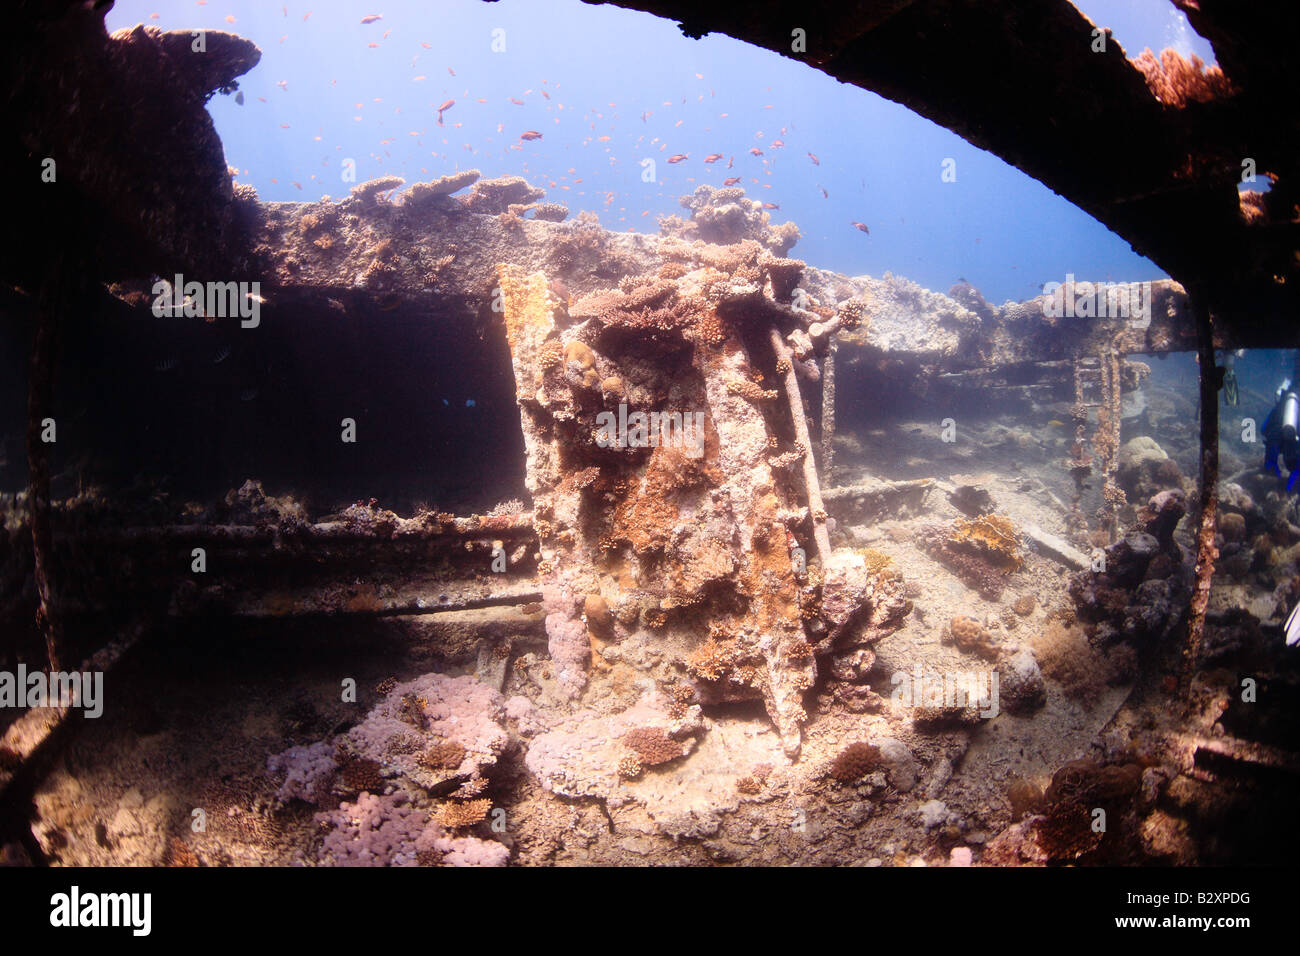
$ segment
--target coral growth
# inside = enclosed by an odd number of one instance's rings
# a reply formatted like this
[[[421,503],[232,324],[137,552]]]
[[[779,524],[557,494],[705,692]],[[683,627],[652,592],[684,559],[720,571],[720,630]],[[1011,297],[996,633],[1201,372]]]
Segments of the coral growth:
[[[1001,649],[999,644],[988,630],[976,619],[962,614],[952,617],[949,627],[949,634],[956,645],[963,650],[974,653],[991,660],[996,659]]]
[[[358,184],[351,189],[351,196],[363,204],[372,205],[384,198],[405,183],[404,179],[398,176],[393,175],[380,177]]]
[[[437,197],[447,196],[478,181],[482,175],[478,169],[470,169],[451,174],[429,182],[413,184],[402,196],[402,204],[413,208],[432,204]]]
[[[385,797],[362,793],[354,803],[345,802],[335,811],[317,814],[318,823],[329,828],[320,851],[321,863],[339,866],[404,866],[427,865],[472,866],[502,866],[509,860],[509,849],[502,844],[471,837],[450,838],[428,813],[413,806],[408,795],[400,791]]]
[[[1167,48],[1158,57],[1148,48],[1131,61],[1142,74],[1150,91],[1163,105],[1176,109],[1182,109],[1190,102],[1206,103],[1231,95],[1233,89],[1222,69],[1216,65],[1206,68],[1204,62],[1194,54],[1189,62],[1175,50]]]
[[[627,732],[622,739],[623,744],[635,753],[641,766],[653,766],[673,760],[683,755],[682,745],[674,740],[660,727],[637,727]]]
[[[993,565],[1013,570],[1021,567],[1020,544],[1018,532],[1013,522],[1007,517],[995,515],[980,515],[973,518],[957,520],[950,533],[949,542],[954,546],[983,558]]]
[[[879,747],[863,742],[856,742],[848,746],[834,758],[828,771],[831,776],[843,783],[852,783],[878,769],[881,764],[881,752]]]
[[[545,195],[543,190],[530,184],[523,177],[509,176],[490,179],[480,179],[475,182],[470,193],[458,199],[469,212],[488,215],[501,215],[507,213],[511,205],[527,205],[542,200]]]
[[[1096,702],[1108,682],[1109,673],[1105,659],[1094,649],[1081,629],[1062,625],[1059,621],[1052,621],[1029,642],[1044,674],[1052,680],[1060,684],[1065,692],[1090,706]]]
[[[745,198],[744,189],[737,187],[717,188],[701,184],[692,195],[680,198],[681,205],[691,211],[691,220],[686,222],[677,217],[661,217],[660,230],[664,236],[675,236],[685,239],[699,239],[721,245],[733,244],[745,239],[755,240],[778,256],[782,255],[797,242],[800,230],[791,222],[770,226],[770,216],[764,211],[760,202]]]

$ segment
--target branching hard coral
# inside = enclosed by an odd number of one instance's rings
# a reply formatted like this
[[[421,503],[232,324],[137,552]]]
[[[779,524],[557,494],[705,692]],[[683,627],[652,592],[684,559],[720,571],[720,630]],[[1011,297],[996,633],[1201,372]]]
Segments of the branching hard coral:
[[[359,184],[351,189],[351,196],[365,204],[372,204],[378,201],[381,195],[389,193],[403,185],[406,181],[401,177],[393,175],[380,177]]]
[[[469,194],[458,199],[469,212],[494,215],[505,214],[513,203],[526,205],[543,199],[545,194],[543,190],[533,186],[521,177],[502,177],[498,178],[477,180]]]
[[[732,654],[729,648],[710,637],[692,652],[687,661],[687,669],[694,676],[710,681],[718,681],[727,675],[734,665]]]
[[[449,829],[465,828],[475,825],[485,819],[491,807],[491,801],[487,799],[459,802],[450,802],[443,805],[438,812],[438,822],[443,826]]]
[[[1204,62],[1194,54],[1189,62],[1174,49],[1164,49],[1158,59],[1151,49],[1147,48],[1131,62],[1142,74],[1153,95],[1164,105],[1176,109],[1182,109],[1191,101],[1206,103],[1232,94],[1234,90],[1221,68],[1217,65],[1206,68]]]
[[[429,204],[437,197],[449,195],[476,182],[481,176],[480,170],[472,169],[451,174],[429,182],[415,184],[402,196],[402,204],[411,207]]]

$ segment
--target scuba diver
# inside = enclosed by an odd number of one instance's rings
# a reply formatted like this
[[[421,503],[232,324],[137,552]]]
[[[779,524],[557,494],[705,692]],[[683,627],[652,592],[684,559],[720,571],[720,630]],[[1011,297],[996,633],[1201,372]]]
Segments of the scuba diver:
[[[1298,358],[1295,373],[1278,388],[1275,404],[1263,424],[1263,438],[1266,448],[1265,469],[1286,481],[1287,493],[1294,492],[1300,482],[1300,393],[1300,358]]]
[[[1285,480],[1287,493],[1295,492],[1300,482],[1300,354],[1298,354],[1293,375],[1278,388],[1274,406],[1267,417],[1263,427],[1263,437],[1265,444],[1265,469]],[[1284,628],[1287,647],[1300,645],[1300,603],[1296,604],[1288,616]],[[1232,365],[1225,363],[1230,371]]]

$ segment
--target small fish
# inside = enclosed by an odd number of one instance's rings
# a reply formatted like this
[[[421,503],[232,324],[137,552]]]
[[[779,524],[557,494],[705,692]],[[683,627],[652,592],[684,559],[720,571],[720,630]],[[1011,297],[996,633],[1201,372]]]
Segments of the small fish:
[[[820,161],[816,155],[811,152],[806,153],[815,165],[820,166]]]
[[[851,221],[851,225],[852,225],[860,231],[869,236],[870,232],[868,226],[863,223],[855,221]]]
[[[829,195],[827,191],[824,187],[819,187],[822,193],[824,198],[828,199]]]
[[[375,42],[370,42],[366,45],[370,48],[378,48],[379,44]]]
[[[363,17],[360,21],[361,24],[368,24],[382,20],[382,15],[368,15]]]
[[[529,130],[520,134],[520,140],[531,141],[542,139],[543,135],[540,132]]]
[[[244,95],[242,91],[237,91],[234,98],[237,105],[244,105]]]
[[[455,105],[454,99],[447,99],[437,110],[437,122],[439,126],[443,126],[443,113]]]
[[[548,100],[551,98],[549,94],[544,88],[540,91],[542,96]]]
[[[430,44],[421,40],[420,44],[423,48],[427,50],[432,48]]]
[[[277,81],[275,85],[279,86],[283,90],[287,92],[287,81],[281,80],[282,81]]]
[[[524,105],[524,102],[522,100],[512,97],[511,96],[510,102],[517,105]]]
[[[734,155],[729,158],[727,166],[728,170],[729,169],[733,168],[734,164]]]
[[[1050,426],[1060,427],[1064,427],[1066,423],[1057,419],[1051,419],[1046,423]]]
[[[179,365],[179,360],[173,357],[167,357],[157,362],[153,367],[155,372],[164,373],[175,370]]]
[[[253,401],[258,396],[258,389],[254,387],[252,387],[241,390],[239,397],[240,401],[247,402]]]
[[[726,178],[723,182],[724,186],[733,186],[741,181],[742,177],[736,176],[738,177],[732,177]]]
[[[770,148],[776,149],[777,148],[783,148],[785,144],[781,139],[775,139],[770,144]]]
[[[447,67],[448,72],[452,77],[456,76],[455,71],[449,66],[450,67]]]
[[[648,111],[646,111],[641,114],[641,119],[644,124],[648,121],[648,117],[652,114]]]
[[[723,158],[723,154],[710,154],[705,157],[704,161],[706,164],[710,164],[714,163],[720,159]]]
[[[218,351],[213,361],[214,366],[220,364],[230,356],[231,352],[231,348],[228,346],[222,346]]]
[[[676,154],[667,158],[666,162],[670,164],[677,164],[689,158],[687,154]]]
[[[756,147],[752,147],[749,151],[751,155],[758,156],[764,155],[763,151]]]
[[[476,401],[473,399],[467,399],[464,407],[471,408],[476,407]]]
[[[777,204],[770,202],[762,202],[762,209],[775,210],[779,210],[780,208],[779,204]]]

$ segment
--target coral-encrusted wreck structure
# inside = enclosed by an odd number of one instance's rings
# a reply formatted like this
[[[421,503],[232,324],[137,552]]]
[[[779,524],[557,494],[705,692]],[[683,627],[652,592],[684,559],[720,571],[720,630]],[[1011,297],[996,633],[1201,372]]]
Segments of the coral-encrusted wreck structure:
[[[528,479],[541,555],[539,571],[550,651],[563,692],[577,697],[612,642],[620,660],[658,660],[650,672],[678,689],[679,699],[712,702],[761,697],[790,754],[798,753],[803,694],[816,683],[816,651],[882,636],[909,609],[890,579],[870,574],[859,560],[825,550],[827,516],[821,504],[795,371],[781,337],[790,331],[807,343],[806,319],[788,302],[803,264],[772,256],[752,241],[724,247],[699,246],[676,259],[675,278],[632,279],[569,304],[554,296],[543,273],[524,276],[504,266],[500,278],[528,460]]]

